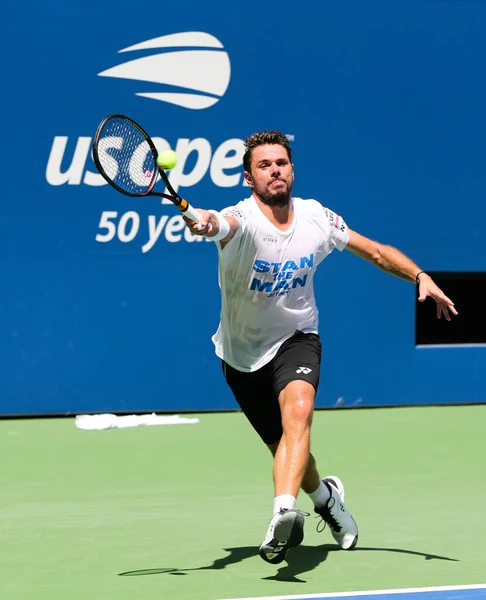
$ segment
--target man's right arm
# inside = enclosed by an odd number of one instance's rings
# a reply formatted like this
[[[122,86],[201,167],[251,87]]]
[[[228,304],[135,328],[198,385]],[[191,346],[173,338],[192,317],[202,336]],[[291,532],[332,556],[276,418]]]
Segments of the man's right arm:
[[[217,237],[221,230],[221,226],[225,227],[222,221],[224,219],[227,223],[229,227],[229,231],[225,237],[219,240],[222,248],[234,237],[240,226],[239,220],[237,218],[230,216],[224,216],[220,213],[216,213],[206,210],[200,209],[196,209],[201,216],[201,221],[197,223],[184,217],[187,226],[193,234],[206,237],[210,239]]]

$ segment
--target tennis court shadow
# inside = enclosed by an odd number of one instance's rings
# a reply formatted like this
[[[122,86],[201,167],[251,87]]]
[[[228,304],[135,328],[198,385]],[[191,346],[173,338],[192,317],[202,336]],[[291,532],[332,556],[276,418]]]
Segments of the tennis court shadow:
[[[276,575],[263,578],[270,580],[305,582],[296,578],[300,573],[311,571],[326,559],[329,551],[339,551],[339,546],[317,546],[316,547],[306,546],[300,546],[288,552],[286,560],[288,564],[280,567]],[[157,568],[136,570],[119,573],[120,576],[137,576],[162,574],[179,575],[185,575],[192,571],[213,570],[220,570],[249,558],[254,558],[258,553],[258,548],[254,546],[246,546],[223,549],[229,554],[221,558],[215,559],[211,564],[195,568]],[[272,565],[266,565],[273,570]]]
[[[342,551],[337,545],[326,544],[318,546],[310,546],[302,545],[290,550],[287,555],[285,564],[275,567],[279,570],[273,575],[262,578],[268,580],[307,583],[304,579],[299,578],[299,576],[316,568],[326,560],[330,552]],[[220,570],[249,558],[254,558],[259,550],[254,546],[245,546],[224,549],[228,554],[224,557],[213,560],[211,564],[196,568],[165,567],[144,569],[122,572],[118,576],[137,576],[166,574],[183,576],[188,574],[192,571],[213,570]],[[351,552],[390,552],[408,554],[423,557],[427,560],[433,559],[458,562],[457,559],[431,554],[396,548],[368,547],[358,547]]]
[[[317,546],[308,546],[302,545],[288,551],[286,558],[286,564],[278,565],[278,571],[273,575],[262,578],[262,579],[288,582],[307,583],[304,579],[298,578],[301,574],[311,571],[316,568],[327,559],[329,552],[340,551],[338,545],[326,545]]]
[[[247,546],[243,547],[227,548],[223,550],[229,553],[228,555],[214,560],[211,564],[200,567],[192,568],[157,568],[136,570],[119,573],[120,576],[136,576],[162,574],[180,575],[184,575],[192,571],[213,570],[221,570],[230,565],[235,564],[249,558],[256,556],[258,548],[254,546]]]
[[[425,560],[433,560],[433,559],[446,561],[457,562],[461,560],[453,558],[444,556],[421,552],[401,549],[395,548],[363,547],[357,547],[353,552],[365,551],[372,552],[392,552],[420,556],[425,558]]]
[[[299,576],[316,568],[327,559],[330,552],[342,551],[337,545],[327,544],[313,547],[302,545],[295,548],[289,551],[286,558],[287,565],[280,566],[276,574],[262,579],[270,580],[306,583],[304,579],[299,578]],[[370,547],[358,547],[351,552],[390,552],[407,554],[422,557],[426,560],[433,560],[431,559],[459,562],[456,559],[443,556],[396,548]]]

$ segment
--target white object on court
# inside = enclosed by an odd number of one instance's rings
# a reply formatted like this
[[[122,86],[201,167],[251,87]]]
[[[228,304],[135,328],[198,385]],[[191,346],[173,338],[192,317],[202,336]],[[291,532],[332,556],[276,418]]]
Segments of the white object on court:
[[[118,416],[114,414],[104,413],[105,414],[85,415],[78,415],[75,419],[75,424],[78,429],[89,430],[101,430],[117,428],[124,428],[140,426],[187,424],[194,424],[199,422],[199,418],[187,418],[176,415],[157,416],[155,413],[143,415],[134,415]]]

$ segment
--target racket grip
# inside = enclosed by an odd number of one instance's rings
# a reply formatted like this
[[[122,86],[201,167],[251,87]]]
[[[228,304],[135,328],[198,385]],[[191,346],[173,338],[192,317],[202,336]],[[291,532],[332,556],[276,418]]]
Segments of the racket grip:
[[[195,222],[200,222],[202,219],[200,215],[197,210],[196,210],[189,204],[187,204],[187,207],[183,210],[182,211],[185,217]]]

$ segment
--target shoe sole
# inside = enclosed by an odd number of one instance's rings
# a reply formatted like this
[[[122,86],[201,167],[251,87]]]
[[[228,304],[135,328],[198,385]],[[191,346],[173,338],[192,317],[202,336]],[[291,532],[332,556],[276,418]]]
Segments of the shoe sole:
[[[297,511],[293,511],[289,510],[284,514],[275,527],[274,533],[274,537],[271,542],[260,547],[259,553],[263,560],[272,564],[279,564],[284,560],[288,549],[300,545],[304,538],[304,515]],[[287,539],[287,542],[277,554],[272,551],[277,547],[279,543],[285,542]],[[272,555],[270,558],[268,555]]]

